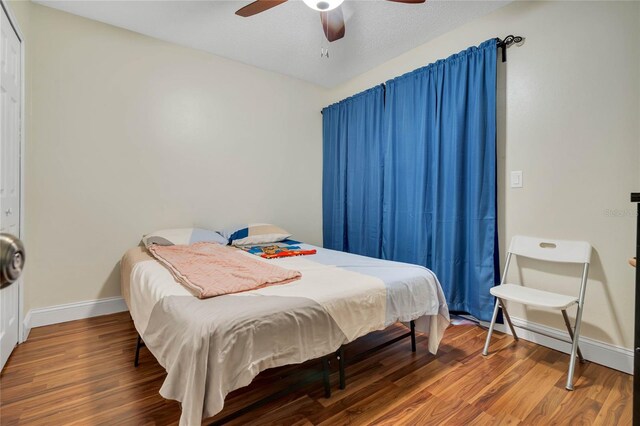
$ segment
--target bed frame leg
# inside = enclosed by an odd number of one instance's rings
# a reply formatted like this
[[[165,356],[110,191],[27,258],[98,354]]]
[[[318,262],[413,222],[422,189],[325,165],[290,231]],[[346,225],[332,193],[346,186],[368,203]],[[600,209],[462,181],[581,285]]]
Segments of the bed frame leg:
[[[339,387],[342,391],[346,388],[345,365],[344,350],[344,346],[341,346],[337,352],[337,357],[339,364]]]
[[[416,352],[416,342],[415,325],[415,321],[411,320],[413,321],[410,321],[411,339],[411,344],[412,352]]]
[[[140,348],[142,347],[143,343],[140,335],[138,333],[136,348],[134,363],[134,366],[137,367],[139,366],[139,358]]]
[[[330,398],[331,396],[330,378],[329,361],[328,356],[324,356],[323,358],[322,356],[323,379],[325,395],[325,398]]]

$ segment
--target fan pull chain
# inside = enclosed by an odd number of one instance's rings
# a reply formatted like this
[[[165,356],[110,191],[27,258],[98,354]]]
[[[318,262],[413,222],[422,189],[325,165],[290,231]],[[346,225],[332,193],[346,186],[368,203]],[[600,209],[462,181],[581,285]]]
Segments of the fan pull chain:
[[[321,53],[320,57],[322,58],[324,57],[329,58],[329,47],[328,42],[324,41],[326,40],[323,36],[321,44]],[[325,23],[326,29],[325,34],[328,34],[329,21],[328,16],[328,12],[323,12],[326,13],[327,18],[325,19]],[[325,45],[326,42],[326,47]]]

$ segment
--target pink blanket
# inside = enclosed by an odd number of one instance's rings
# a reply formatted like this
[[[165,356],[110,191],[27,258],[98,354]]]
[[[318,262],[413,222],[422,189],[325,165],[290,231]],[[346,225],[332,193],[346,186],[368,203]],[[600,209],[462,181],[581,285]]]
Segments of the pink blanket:
[[[156,259],[167,267],[178,281],[198,297],[202,299],[221,295],[246,291],[273,285],[284,284],[299,279],[302,274],[298,271],[285,269],[251,257],[234,248],[217,244],[203,242],[188,246],[184,245],[163,246],[153,245],[148,249]]]

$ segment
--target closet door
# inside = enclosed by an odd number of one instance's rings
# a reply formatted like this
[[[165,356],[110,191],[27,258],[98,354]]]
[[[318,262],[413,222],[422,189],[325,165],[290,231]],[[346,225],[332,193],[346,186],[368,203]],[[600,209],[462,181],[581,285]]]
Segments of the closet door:
[[[0,90],[1,94],[0,109],[0,232],[7,233],[20,237],[20,186],[21,124],[21,46],[20,41],[9,20],[3,7],[0,28]],[[0,288],[0,370],[3,368],[11,353],[18,342],[19,328],[20,291],[21,283],[18,281]]]
[[[638,193],[631,193],[631,202],[637,205],[636,243],[635,268],[635,314],[634,347],[635,351],[634,360],[633,400],[633,425],[640,425],[640,192]]]

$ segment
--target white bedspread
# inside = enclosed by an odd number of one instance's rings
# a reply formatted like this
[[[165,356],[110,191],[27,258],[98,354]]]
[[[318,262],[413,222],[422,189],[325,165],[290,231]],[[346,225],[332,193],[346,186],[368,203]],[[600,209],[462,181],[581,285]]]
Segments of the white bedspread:
[[[181,425],[199,425],[202,418],[212,416],[222,410],[225,396],[231,391],[247,385],[259,372],[268,368],[302,362],[335,352],[340,346],[372,331],[382,329],[398,321],[407,322],[415,319],[417,330],[429,334],[429,351],[435,354],[445,329],[449,323],[449,314],[442,290],[435,275],[426,268],[327,250],[302,244],[303,248],[317,248],[318,254],[310,256],[263,260],[302,272],[302,278],[292,283],[203,300],[198,299],[176,282],[169,271],[154,259],[132,262],[128,289],[123,289],[136,328],[151,351],[168,373],[160,393],[166,398],[182,402]]]

